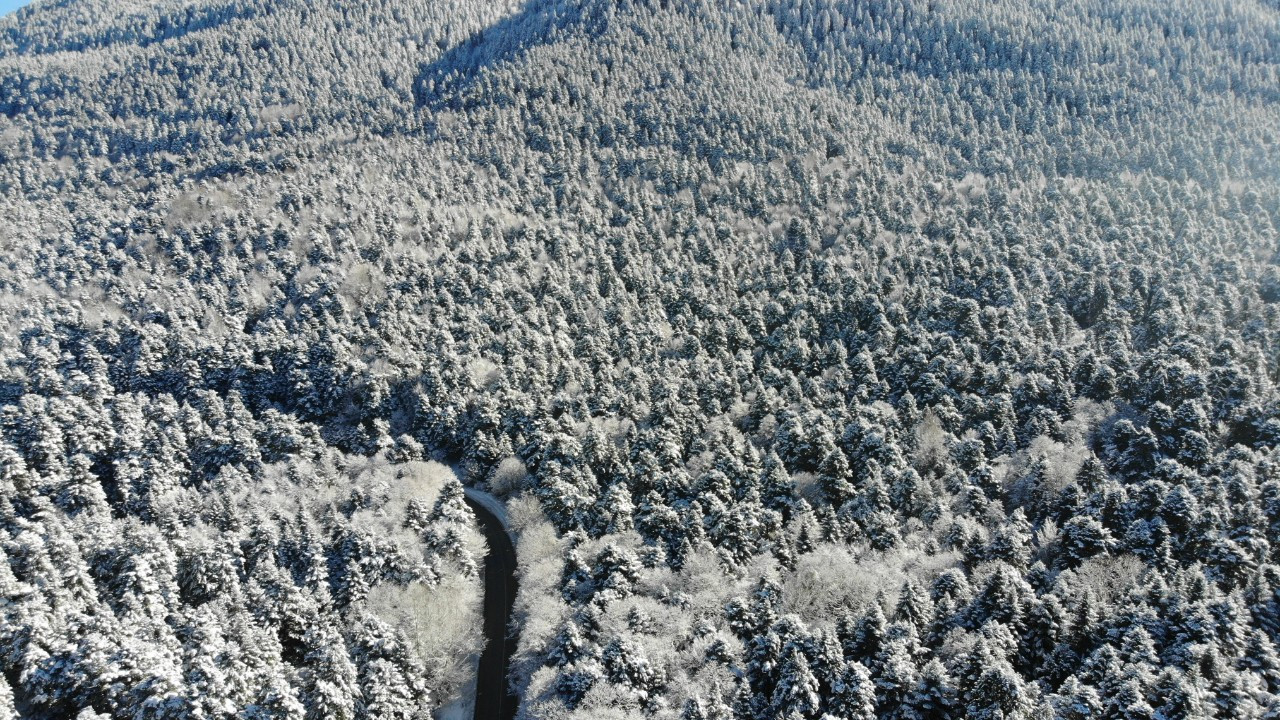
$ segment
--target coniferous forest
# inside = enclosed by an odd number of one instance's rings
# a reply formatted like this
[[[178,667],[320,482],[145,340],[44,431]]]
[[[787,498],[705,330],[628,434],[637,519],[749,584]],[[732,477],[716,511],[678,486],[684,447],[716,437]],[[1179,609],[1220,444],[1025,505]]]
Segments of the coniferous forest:
[[[283,720],[471,718],[487,547],[463,486],[503,504],[519,562],[510,675],[521,720],[648,718],[671,720],[1175,720],[1280,718],[1280,14],[1275,0],[423,0],[40,0],[0,21],[0,719]]]

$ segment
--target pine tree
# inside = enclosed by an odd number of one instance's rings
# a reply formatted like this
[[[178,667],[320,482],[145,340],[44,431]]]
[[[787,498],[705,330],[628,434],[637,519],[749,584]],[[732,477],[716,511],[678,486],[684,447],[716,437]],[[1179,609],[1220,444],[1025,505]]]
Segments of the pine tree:
[[[1002,667],[997,666],[988,669],[982,673],[977,682],[966,695],[966,716],[982,720],[1013,720],[1026,717],[1032,708],[1030,694],[1019,676],[1006,666]]]
[[[435,523],[468,524],[472,519],[472,515],[465,503],[463,487],[456,477],[451,477],[442,485],[432,510],[429,521]]]
[[[1089,516],[1078,516],[1068,521],[1061,530],[1060,544],[1062,552],[1059,558],[1060,565],[1067,568],[1075,567],[1088,558],[1107,551],[1112,542],[1109,532],[1099,521]]]
[[[1110,698],[1103,711],[1103,717],[1115,720],[1153,720],[1157,717],[1156,712],[1146,700],[1142,689],[1136,680],[1131,679],[1125,681],[1121,684],[1117,693]]]
[[[700,697],[695,696],[686,700],[681,713],[680,720],[709,720],[709,715]]]
[[[590,690],[602,679],[603,675],[595,663],[587,663],[567,669],[559,675],[555,685],[555,690],[557,694],[569,709],[575,709]]]
[[[600,534],[610,534],[623,532],[632,528],[634,524],[632,514],[633,508],[629,491],[621,484],[615,484],[607,490],[601,500],[600,507],[600,516],[604,525],[600,528]]]
[[[632,595],[635,583],[639,581],[641,566],[631,553],[613,544],[608,544],[596,557],[592,574],[593,600],[603,604]]]
[[[102,513],[107,510],[106,496],[99,481],[92,473],[92,460],[85,454],[76,454],[69,459],[67,471],[67,481],[56,498],[58,505],[72,515],[81,512]]]
[[[1061,685],[1056,693],[1050,696],[1048,700],[1056,716],[1065,720],[1088,720],[1101,716],[1103,707],[1102,702],[1097,692],[1092,686],[1081,683],[1077,677],[1072,675]]]
[[[270,673],[257,701],[245,709],[241,716],[248,720],[303,720],[306,716],[306,709],[298,699],[296,690],[281,676],[274,673]],[[399,716],[389,715],[384,717],[400,717],[409,718],[408,714]],[[159,712],[156,717],[165,717],[167,713]]]
[[[623,638],[615,638],[606,645],[601,654],[606,676],[613,683],[622,685],[636,692],[646,705],[658,700],[658,693],[665,682],[661,671],[653,667],[639,646]]]
[[[776,453],[771,450],[765,457],[763,465],[763,473],[760,484],[760,499],[766,508],[782,513],[784,520],[789,518],[794,509],[797,502],[794,485],[781,460]]]
[[[0,675],[0,720],[17,720],[18,717],[14,702],[14,695],[6,679]]]
[[[359,685],[363,696],[363,715],[369,717],[386,718],[390,720],[410,720],[417,716],[419,703],[424,703],[425,697],[416,696],[403,672],[392,662],[383,658],[377,658],[370,661],[361,669]]]
[[[377,617],[370,614],[361,614],[353,630],[351,655],[358,670],[358,683],[364,703],[357,707],[357,716],[363,714],[374,717],[412,718],[424,707],[429,706],[429,693],[423,682],[424,671],[420,663],[406,644],[402,635]]]
[[[1162,720],[1191,720],[1195,718],[1205,717],[1210,714],[1205,693],[1197,685],[1196,678],[1188,676],[1176,668],[1165,668],[1156,680],[1152,695],[1161,704],[1157,709],[1157,716]]]
[[[1007,523],[996,531],[986,550],[988,559],[1002,561],[1020,570],[1025,570],[1030,562],[1031,554],[1031,526],[1021,508],[1017,508],[1010,516]]]
[[[1033,602],[1025,620],[1015,667],[1025,673],[1044,674],[1050,666],[1053,655],[1065,638],[1069,619],[1057,596],[1052,593],[1047,593]]]
[[[846,625],[840,637],[846,659],[868,663],[880,652],[886,632],[887,623],[879,601],[872,603],[855,625]]]
[[[850,480],[851,476],[851,469],[850,464],[843,451],[833,447],[822,460],[818,470],[818,481],[824,497],[832,508],[838,508],[855,496],[855,490]]]
[[[795,720],[815,717],[820,704],[819,683],[809,666],[808,659],[793,645],[784,655],[771,701],[773,717]]]
[[[550,664],[561,666],[573,664],[591,650],[591,645],[581,632],[576,622],[568,620],[553,642],[553,647],[546,660]]]
[[[812,553],[816,548],[817,534],[815,524],[810,514],[807,513],[802,516],[799,531],[796,537],[795,546],[795,550],[798,555],[802,555]]]
[[[901,705],[900,716],[904,720],[940,720],[953,717],[955,710],[955,689],[945,667],[936,658],[926,664],[921,671],[919,680]]]
[[[1269,692],[1273,694],[1280,694],[1280,655],[1266,633],[1259,629],[1254,629],[1249,634],[1244,652],[1240,655],[1239,664],[1242,669],[1251,670],[1262,678]]]
[[[777,688],[779,669],[782,663],[783,644],[777,633],[771,630],[753,637],[749,640],[746,652],[746,700],[753,716],[765,716],[772,711],[771,701]]]
[[[903,707],[919,681],[919,670],[912,649],[919,649],[913,638],[894,637],[887,641],[873,664],[876,669],[874,680],[877,698],[877,716],[898,718],[903,712]],[[891,626],[891,636],[898,635],[902,626]]]
[[[904,584],[897,603],[893,620],[906,623],[916,630],[921,630],[926,628],[933,618],[933,608],[930,599],[913,580],[908,579]]]
[[[310,631],[304,641],[308,649],[304,658],[306,670],[302,699],[306,712],[307,720],[330,718],[334,720],[354,720],[362,695],[357,682],[357,670],[348,655],[345,645],[336,633],[326,628],[315,628]]]
[[[877,717],[875,708],[876,698],[874,685],[868,671],[861,663],[854,661],[845,665],[836,682],[832,684],[830,696],[826,700],[826,713],[824,717],[828,716],[840,720],[873,720]]]

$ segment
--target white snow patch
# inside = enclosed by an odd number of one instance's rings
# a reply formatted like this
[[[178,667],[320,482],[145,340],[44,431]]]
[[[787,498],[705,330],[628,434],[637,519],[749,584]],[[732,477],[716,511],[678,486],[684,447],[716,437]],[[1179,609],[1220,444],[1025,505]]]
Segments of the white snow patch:
[[[492,513],[499,521],[508,535],[512,535],[509,517],[504,503],[492,494],[469,487],[464,487],[464,491],[467,498],[471,499]]]
[[[474,716],[476,685],[475,678],[478,674],[479,655],[475,655],[471,660],[472,668],[471,674],[472,678],[461,690],[458,698],[448,704],[436,709],[432,715],[435,720],[471,720]]]

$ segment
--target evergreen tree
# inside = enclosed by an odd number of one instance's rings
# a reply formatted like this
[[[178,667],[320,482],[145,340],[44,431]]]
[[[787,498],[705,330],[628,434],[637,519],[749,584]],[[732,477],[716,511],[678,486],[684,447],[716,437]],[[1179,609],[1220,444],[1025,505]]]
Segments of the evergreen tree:
[[[873,663],[876,669],[874,680],[877,698],[877,715],[881,717],[898,717],[903,714],[904,706],[919,681],[919,671],[913,651],[914,637],[896,637],[885,644]],[[896,630],[901,626],[894,626]]]
[[[1097,520],[1088,516],[1079,516],[1068,521],[1061,530],[1061,554],[1058,560],[1063,567],[1075,567],[1085,560],[1100,553],[1106,552],[1112,542],[1108,530]]]
[[[14,702],[14,698],[13,693],[6,679],[0,676],[0,720],[14,720],[18,717]]]
[[[1103,717],[1119,720],[1152,720],[1157,717],[1156,712],[1147,702],[1140,686],[1136,680],[1130,679],[1121,684],[1116,694],[1110,698],[1103,711]]]
[[[932,659],[925,665],[915,686],[902,704],[900,715],[905,720],[936,720],[952,717],[955,710],[955,689],[945,667],[936,659]]]
[[[613,683],[622,685],[636,692],[646,705],[657,701],[657,695],[665,681],[660,671],[652,666],[638,646],[626,640],[616,638],[606,645],[601,654],[606,676]]]
[[[7,242],[0,277],[0,707],[51,718],[92,707],[119,717],[425,717],[456,688],[477,639],[467,624],[479,578],[461,482],[426,458],[453,462],[459,477],[505,496],[521,541],[521,639],[514,675],[530,719],[566,712],[676,713],[668,701],[701,695],[691,714],[775,717],[774,696],[801,716],[868,717],[878,696],[885,715],[1251,717],[1274,713],[1280,546],[1277,227],[1273,18],[1201,2],[1159,8],[1076,0],[1043,10],[1009,3],[973,11],[946,3],[533,3],[190,3],[42,4],[0,21],[0,184]],[[865,585],[909,579],[899,600],[816,636],[782,613],[865,605]],[[679,682],[634,683],[640,650]],[[785,664],[802,688],[805,662],[820,700],[779,688]],[[723,603],[732,638],[695,616]],[[867,663],[875,680],[841,682],[846,660]],[[601,651],[625,621],[631,646]],[[564,573],[537,551],[563,549]],[[733,693],[705,687],[733,675]]]
[[[966,694],[966,715],[973,718],[1010,719],[1027,717],[1032,708],[1030,695],[1019,676],[1006,667],[994,667],[983,672],[976,683]]]
[[[1049,697],[1049,703],[1056,715],[1066,720],[1083,720],[1102,716],[1103,704],[1097,692],[1092,686],[1081,683],[1077,677],[1072,675],[1061,685],[1057,692]]]
[[[794,645],[784,656],[778,672],[778,678],[772,697],[772,708],[773,716],[790,720],[815,717],[818,711],[820,700],[818,680],[811,671],[807,660]]]
[[[555,690],[557,694],[569,709],[575,709],[590,690],[604,676],[595,665],[588,663],[566,671],[560,674],[555,685]]]
[[[390,718],[398,720],[408,720],[416,716],[418,711],[420,696],[416,696],[403,672],[387,659],[377,658],[368,662],[361,670],[359,684],[363,697],[362,714],[368,717]]]
[[[1190,678],[1176,668],[1166,668],[1160,675],[1153,689],[1153,698],[1161,703],[1157,709],[1156,717],[1169,720],[1188,720],[1208,715],[1209,711],[1203,692],[1197,685],[1194,677]]]
[[[897,603],[893,620],[905,623],[918,630],[926,627],[933,617],[933,611],[932,604],[929,598],[913,580],[907,580],[904,584]]]
[[[304,659],[306,670],[302,700],[308,720],[316,718],[331,718],[335,720],[354,720],[363,695],[357,683],[357,670],[347,654],[345,645],[337,634],[323,628],[310,630],[304,642],[308,649]]]
[[[869,673],[861,663],[855,661],[846,664],[831,688],[831,693],[826,702],[826,715],[839,720],[871,720],[876,717],[875,705],[876,701],[875,689]]]
[[[243,710],[241,716],[248,720],[283,718],[287,720],[303,720],[306,715],[306,710],[298,698],[296,692],[283,677],[274,674],[268,676],[267,682],[262,689],[258,701]],[[388,708],[383,705],[370,706],[370,711],[381,711]],[[407,714],[389,715],[386,717],[411,717]],[[162,717],[168,714],[162,711],[156,714]],[[374,687],[374,693],[379,690]]]

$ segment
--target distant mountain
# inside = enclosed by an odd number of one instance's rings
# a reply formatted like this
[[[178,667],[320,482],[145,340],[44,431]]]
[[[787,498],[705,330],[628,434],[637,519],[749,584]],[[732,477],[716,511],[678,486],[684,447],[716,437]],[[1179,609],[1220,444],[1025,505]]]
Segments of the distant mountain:
[[[451,468],[506,501],[520,561],[519,648],[512,676],[523,718],[1250,718],[1280,714],[1280,62],[1280,12],[1273,2],[925,1],[535,0],[528,2],[36,2],[0,22],[0,717],[409,718],[463,713],[477,650],[480,539]]]

